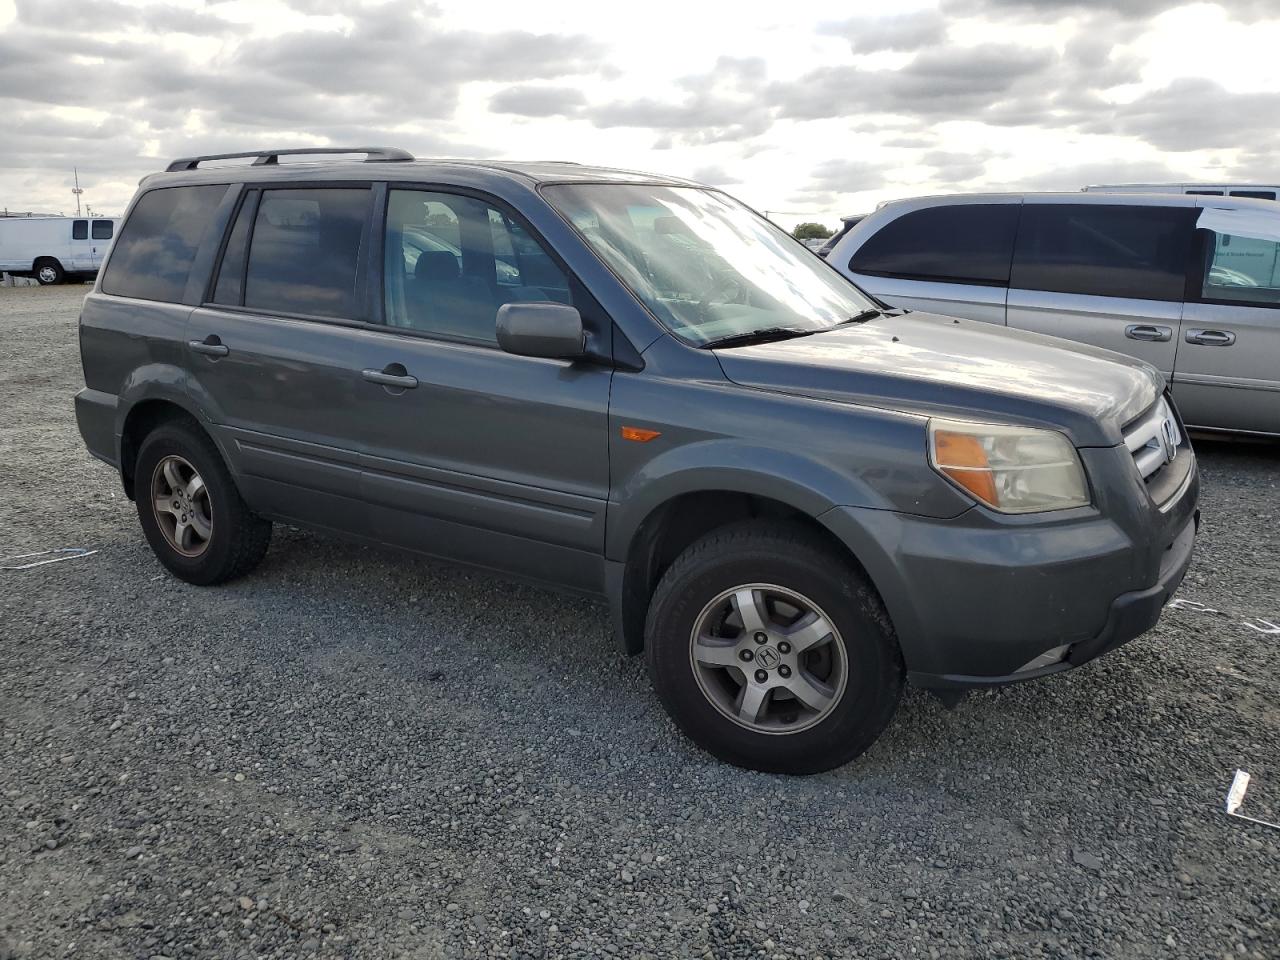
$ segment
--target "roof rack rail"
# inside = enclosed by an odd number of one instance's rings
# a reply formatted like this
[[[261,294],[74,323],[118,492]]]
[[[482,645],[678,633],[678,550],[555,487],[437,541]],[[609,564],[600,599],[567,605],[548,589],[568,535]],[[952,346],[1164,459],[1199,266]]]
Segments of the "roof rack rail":
[[[266,165],[277,165],[281,156],[306,155],[365,154],[365,162],[388,162],[413,161],[415,157],[403,149],[391,147],[309,147],[196,156],[176,159],[167,166],[166,172],[188,171],[197,169],[200,163],[208,161],[253,158],[253,166]]]

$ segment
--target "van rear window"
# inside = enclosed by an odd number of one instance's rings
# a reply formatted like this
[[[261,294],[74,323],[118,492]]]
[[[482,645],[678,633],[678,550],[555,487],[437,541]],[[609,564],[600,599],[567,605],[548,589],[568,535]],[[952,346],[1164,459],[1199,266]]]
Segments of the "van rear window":
[[[117,237],[101,285],[103,292],[113,295],[179,303],[182,299],[194,258],[215,211],[229,187],[222,184],[164,188],[151,191],[139,199]]]

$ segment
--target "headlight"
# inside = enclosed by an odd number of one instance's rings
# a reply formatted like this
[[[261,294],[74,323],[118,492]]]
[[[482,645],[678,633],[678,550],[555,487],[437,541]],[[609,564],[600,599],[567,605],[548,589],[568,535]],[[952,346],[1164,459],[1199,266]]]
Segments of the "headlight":
[[[1025,513],[1065,509],[1089,505],[1090,499],[1082,465],[1074,448],[1064,435],[1057,432],[1035,428],[935,419],[929,422],[930,460],[934,468],[981,502],[1003,513]]]

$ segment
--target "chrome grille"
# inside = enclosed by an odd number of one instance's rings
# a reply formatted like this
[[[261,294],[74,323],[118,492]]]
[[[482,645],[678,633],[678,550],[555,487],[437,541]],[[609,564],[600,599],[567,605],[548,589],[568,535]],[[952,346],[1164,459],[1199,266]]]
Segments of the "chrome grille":
[[[1136,466],[1144,481],[1149,483],[1161,470],[1175,459],[1182,443],[1182,437],[1175,417],[1166,399],[1162,396],[1149,412],[1127,427],[1124,434],[1125,444],[1132,455]]]

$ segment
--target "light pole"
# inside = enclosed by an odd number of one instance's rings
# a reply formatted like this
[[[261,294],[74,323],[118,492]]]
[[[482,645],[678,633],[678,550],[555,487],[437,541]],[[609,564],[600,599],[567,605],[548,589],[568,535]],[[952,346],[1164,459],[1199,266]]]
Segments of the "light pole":
[[[80,187],[78,181],[78,169],[73,167],[73,172],[75,181],[75,185],[72,192],[76,197],[77,206],[76,211],[77,218],[81,215],[80,198],[84,191]]]

